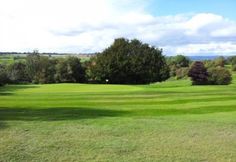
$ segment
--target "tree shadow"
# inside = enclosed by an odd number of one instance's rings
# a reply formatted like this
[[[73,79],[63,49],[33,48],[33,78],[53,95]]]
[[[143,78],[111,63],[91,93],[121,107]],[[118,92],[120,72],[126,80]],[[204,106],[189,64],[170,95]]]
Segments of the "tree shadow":
[[[38,88],[41,86],[33,85],[6,85],[1,87],[0,88],[0,96],[6,96],[13,95],[16,91],[24,89],[34,88]]]
[[[230,112],[235,112],[236,110],[236,105],[230,105],[228,106],[206,106],[197,108],[181,109],[144,109],[132,112],[132,115],[135,116],[141,116],[139,115],[146,116],[165,116],[174,115],[172,116],[179,115],[197,115],[206,114]]]
[[[0,92],[0,96],[6,96],[13,95],[15,93],[4,92]]]
[[[196,99],[190,98],[183,99],[164,101],[157,101],[150,104],[151,103],[147,103],[150,105],[153,104],[168,105],[177,105],[184,104],[193,103],[193,104],[197,102],[206,102],[221,101],[228,101],[235,100],[236,98],[235,96],[228,96],[224,97],[220,96],[222,97],[206,98],[194,98]]]
[[[0,129],[3,129],[7,127],[5,123],[1,121],[0,122]]]
[[[28,108],[0,108],[0,121],[3,120],[11,120],[32,121],[52,121],[71,120],[90,119],[94,119],[104,117],[111,117],[122,116],[127,113],[126,111],[112,110],[99,109],[87,108],[78,108],[67,107],[63,108],[32,108],[34,109]]]
[[[149,117],[157,116],[155,117],[162,116],[170,116],[191,115],[195,115],[208,114],[224,112],[232,112],[236,111],[236,105],[232,105],[230,106],[209,106],[197,108],[183,109],[144,109],[128,110],[124,111],[120,110],[114,110],[102,109],[73,107],[53,108],[0,108],[0,121],[8,121],[12,120],[21,121],[53,121],[72,120],[91,119],[95,119],[107,117],[136,117],[151,116]]]

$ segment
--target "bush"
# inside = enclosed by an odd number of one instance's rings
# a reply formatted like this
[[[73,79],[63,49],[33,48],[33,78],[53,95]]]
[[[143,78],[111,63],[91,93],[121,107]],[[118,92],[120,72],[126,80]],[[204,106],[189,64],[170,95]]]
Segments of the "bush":
[[[212,68],[208,69],[208,83],[214,85],[226,85],[230,84],[232,80],[232,76],[229,70],[226,69],[222,67],[215,67],[217,68]]]
[[[207,70],[202,62],[198,61],[194,62],[190,69],[188,73],[188,76],[191,77],[192,83],[194,85],[206,85],[208,82],[208,75]]]
[[[188,76],[189,68],[187,67],[183,67],[185,68],[180,68],[176,70],[176,79],[181,79],[189,77]]]

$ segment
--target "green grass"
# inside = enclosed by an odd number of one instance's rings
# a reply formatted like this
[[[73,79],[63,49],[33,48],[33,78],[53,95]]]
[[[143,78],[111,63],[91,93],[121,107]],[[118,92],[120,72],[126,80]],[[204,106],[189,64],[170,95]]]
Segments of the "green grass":
[[[26,60],[26,56],[28,55],[24,54],[15,55],[7,54],[4,54],[0,55],[0,64],[7,64],[5,65],[11,64],[15,62],[25,62]],[[90,58],[88,57],[80,57],[81,62],[89,61]],[[60,56],[54,55],[53,58],[60,58]],[[49,55],[45,55],[43,56],[47,56]]]
[[[21,61],[25,61],[25,56],[16,56],[4,54],[2,55],[0,55],[0,64],[7,64],[5,65],[11,64],[15,62]]]
[[[188,80],[170,81],[156,84],[135,86],[123,85],[94,85],[72,84],[30,85],[11,85],[0,88],[0,161],[120,161],[207,161],[221,161],[232,162],[236,161],[236,77],[234,77],[234,83],[228,86],[192,86]]]
[[[0,55],[0,64],[9,64],[14,62],[14,57],[9,55]]]

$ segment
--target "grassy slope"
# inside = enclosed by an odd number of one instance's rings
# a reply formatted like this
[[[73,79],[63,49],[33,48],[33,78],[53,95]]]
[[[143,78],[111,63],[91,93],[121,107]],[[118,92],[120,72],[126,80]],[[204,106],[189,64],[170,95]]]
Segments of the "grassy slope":
[[[42,85],[27,85],[7,86],[0,89],[0,161],[215,161],[236,161],[236,82],[229,86],[190,86],[190,81],[170,81],[164,83],[145,86],[98,85],[64,84]]]

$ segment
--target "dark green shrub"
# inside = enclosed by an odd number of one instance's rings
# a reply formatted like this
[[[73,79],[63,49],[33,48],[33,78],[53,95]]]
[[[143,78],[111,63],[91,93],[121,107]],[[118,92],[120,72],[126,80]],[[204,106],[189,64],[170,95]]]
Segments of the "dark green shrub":
[[[230,84],[232,80],[232,76],[230,72],[230,71],[225,68],[221,67],[215,67],[217,68],[212,68],[208,69],[208,83],[214,85],[226,85]]]

